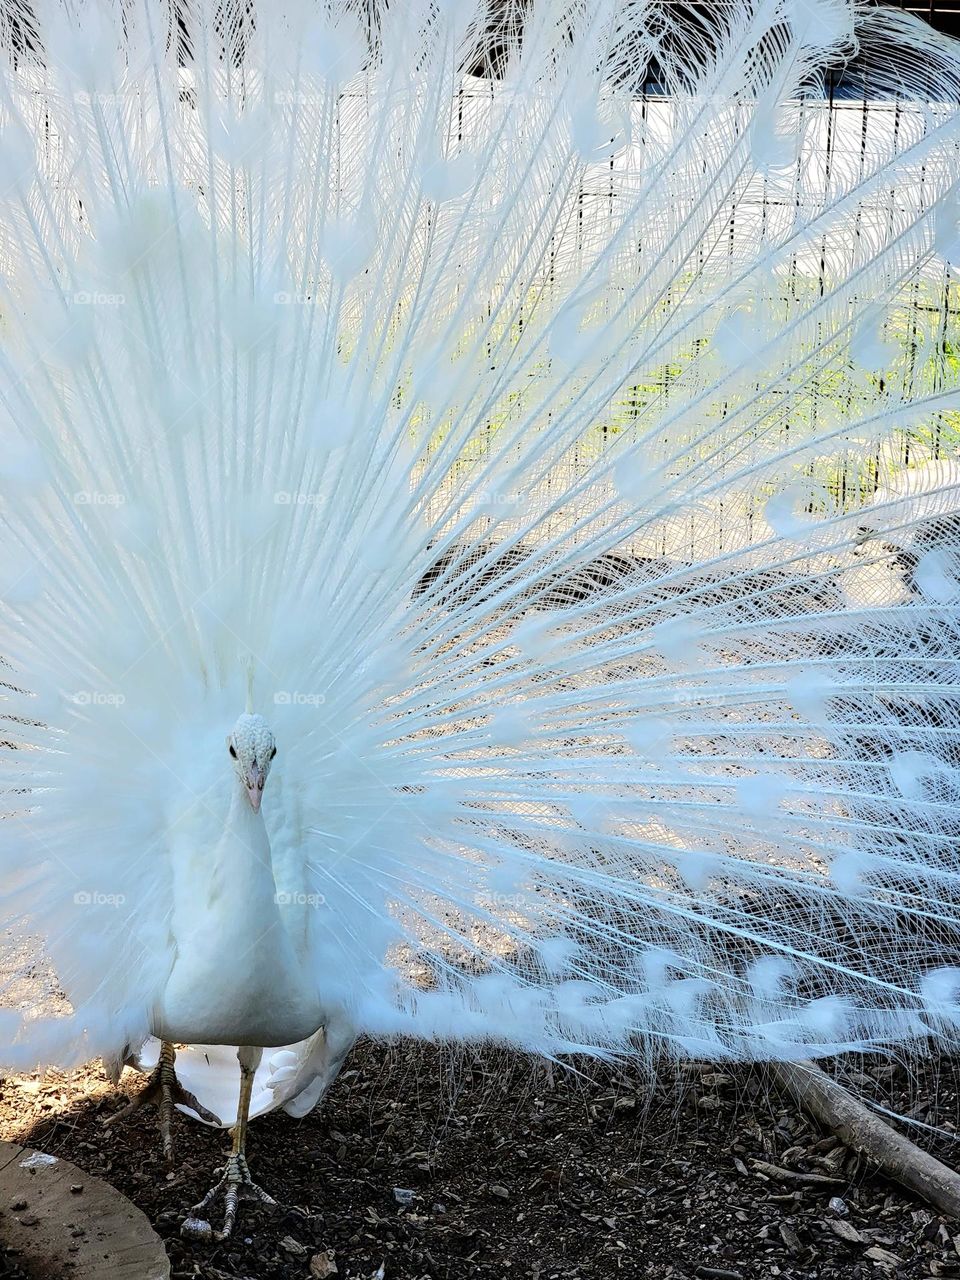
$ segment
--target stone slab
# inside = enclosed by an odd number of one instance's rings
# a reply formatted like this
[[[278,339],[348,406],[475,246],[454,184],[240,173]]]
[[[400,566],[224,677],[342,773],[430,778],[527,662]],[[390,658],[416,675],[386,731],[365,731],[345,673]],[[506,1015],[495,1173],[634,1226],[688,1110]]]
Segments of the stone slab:
[[[13,1143],[0,1142],[0,1240],[7,1249],[17,1250],[17,1263],[29,1274],[49,1280],[169,1280],[170,1266],[163,1244],[144,1214],[107,1182],[87,1174],[70,1162]]]

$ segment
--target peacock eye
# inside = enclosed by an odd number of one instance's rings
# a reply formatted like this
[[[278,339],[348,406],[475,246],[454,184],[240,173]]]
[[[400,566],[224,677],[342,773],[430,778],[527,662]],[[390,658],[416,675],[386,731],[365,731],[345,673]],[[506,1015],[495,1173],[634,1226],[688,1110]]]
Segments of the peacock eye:
[[[229,746],[229,752],[232,758],[237,759],[237,753],[235,748],[232,742]]]

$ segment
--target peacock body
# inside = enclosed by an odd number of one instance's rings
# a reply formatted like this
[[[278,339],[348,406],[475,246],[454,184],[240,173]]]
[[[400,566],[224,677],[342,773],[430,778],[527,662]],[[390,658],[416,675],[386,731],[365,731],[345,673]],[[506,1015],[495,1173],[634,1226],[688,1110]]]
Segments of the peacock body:
[[[952,347],[960,247],[960,50],[903,14],[842,0],[748,0],[695,18],[666,0],[429,0],[269,4],[39,0],[4,6],[0,79],[0,652],[4,659],[2,898],[8,941],[2,1058],[9,1067],[135,1057],[150,1037],[206,1046],[190,1087],[223,1119],[223,1046],[269,1048],[253,1086],[253,1109],[313,1106],[356,1034],[498,1041],[537,1053],[792,1060],[954,1036],[960,1012],[956,799],[960,793],[958,396]],[[867,79],[870,101],[830,100],[831,78],[843,64]]]

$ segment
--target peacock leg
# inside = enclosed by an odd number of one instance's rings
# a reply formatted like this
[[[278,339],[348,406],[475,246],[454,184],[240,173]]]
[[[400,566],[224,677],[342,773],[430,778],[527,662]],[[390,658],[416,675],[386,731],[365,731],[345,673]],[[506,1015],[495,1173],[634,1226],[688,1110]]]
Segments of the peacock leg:
[[[252,1180],[245,1156],[245,1143],[254,1074],[262,1056],[262,1050],[242,1046],[238,1051],[241,1074],[240,1093],[236,1123],[232,1131],[232,1149],[225,1166],[214,1173],[220,1175],[217,1182],[191,1210],[181,1227],[181,1234],[186,1238],[200,1241],[223,1240],[230,1236],[234,1225],[239,1200],[242,1196],[272,1206],[277,1202]],[[222,1230],[214,1230],[210,1222],[201,1216],[222,1190],[224,1194],[224,1217]]]
[[[162,1041],[158,1064],[150,1074],[146,1087],[130,1101],[128,1105],[106,1121],[104,1127],[108,1127],[134,1113],[149,1103],[157,1102],[159,1111],[160,1127],[164,1158],[168,1163],[172,1163],[174,1151],[173,1146],[172,1121],[175,1105],[179,1103],[193,1110],[206,1122],[219,1125],[220,1119],[200,1103],[196,1097],[181,1085],[176,1075],[175,1066],[176,1051],[172,1042]]]

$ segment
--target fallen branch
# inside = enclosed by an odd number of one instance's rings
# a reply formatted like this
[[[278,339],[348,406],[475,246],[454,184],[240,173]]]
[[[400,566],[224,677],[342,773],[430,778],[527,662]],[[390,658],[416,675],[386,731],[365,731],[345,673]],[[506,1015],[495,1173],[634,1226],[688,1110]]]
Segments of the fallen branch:
[[[894,1129],[811,1062],[794,1063],[770,1063],[770,1071],[774,1077],[812,1117],[831,1130],[848,1146],[873,1161],[889,1178],[922,1197],[943,1214],[960,1219],[960,1175],[918,1147],[906,1137]]]

